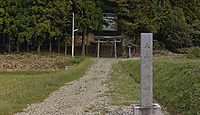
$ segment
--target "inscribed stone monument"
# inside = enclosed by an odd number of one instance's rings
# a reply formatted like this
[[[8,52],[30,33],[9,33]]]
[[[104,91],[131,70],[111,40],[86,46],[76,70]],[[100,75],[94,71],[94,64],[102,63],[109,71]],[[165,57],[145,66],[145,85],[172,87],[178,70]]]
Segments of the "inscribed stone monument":
[[[140,104],[134,104],[133,107],[133,115],[163,115],[160,108],[161,108],[160,105],[156,104],[153,103],[153,68],[152,64],[153,56],[153,34],[151,33],[142,33],[141,36],[141,52],[140,69],[141,67],[140,73],[141,81],[140,79],[141,87],[141,97]]]

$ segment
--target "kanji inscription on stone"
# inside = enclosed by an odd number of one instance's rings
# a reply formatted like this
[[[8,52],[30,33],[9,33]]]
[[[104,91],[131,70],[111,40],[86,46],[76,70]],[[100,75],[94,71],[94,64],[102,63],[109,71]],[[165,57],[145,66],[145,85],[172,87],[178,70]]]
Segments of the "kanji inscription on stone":
[[[141,36],[141,77],[141,95],[141,107],[144,108],[148,108],[153,106],[153,91],[152,87],[153,83],[152,78],[153,75],[152,74],[153,66],[152,68],[152,63],[153,47],[153,34],[151,33],[142,33]]]

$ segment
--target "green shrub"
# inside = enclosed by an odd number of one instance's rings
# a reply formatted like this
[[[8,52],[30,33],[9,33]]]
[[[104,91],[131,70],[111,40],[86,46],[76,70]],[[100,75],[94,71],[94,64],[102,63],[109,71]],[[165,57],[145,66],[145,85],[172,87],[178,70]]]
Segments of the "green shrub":
[[[177,48],[176,53],[184,54],[188,54],[187,53],[188,48],[180,48],[182,49],[178,49]]]
[[[86,58],[82,57],[74,57],[76,58],[71,58],[63,62],[59,62],[55,64],[60,68],[58,69],[63,69],[67,66],[72,66],[78,64],[84,60]]]
[[[166,50],[165,47],[166,46],[162,43],[156,40],[154,40],[154,45],[153,46],[154,52],[156,50],[160,51],[161,50]]]
[[[153,50],[153,55],[156,56],[165,56],[169,55],[170,52],[166,50],[155,50],[154,52]]]
[[[190,47],[192,48],[188,48],[186,51],[187,57],[190,58],[194,59],[195,58],[200,58],[200,47]]]

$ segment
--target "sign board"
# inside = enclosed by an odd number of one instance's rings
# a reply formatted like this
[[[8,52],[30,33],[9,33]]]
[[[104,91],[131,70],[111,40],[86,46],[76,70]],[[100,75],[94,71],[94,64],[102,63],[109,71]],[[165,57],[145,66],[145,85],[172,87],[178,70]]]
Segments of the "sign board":
[[[103,16],[103,21],[104,21],[102,30],[105,31],[117,31],[118,27],[117,26],[117,19],[118,19],[116,14],[114,13],[104,13]]]

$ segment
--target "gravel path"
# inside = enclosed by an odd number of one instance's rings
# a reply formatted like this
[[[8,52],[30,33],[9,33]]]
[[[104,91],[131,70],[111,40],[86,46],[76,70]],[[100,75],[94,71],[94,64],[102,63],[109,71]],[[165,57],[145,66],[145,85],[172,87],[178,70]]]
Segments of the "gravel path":
[[[86,73],[83,77],[76,81],[71,82],[62,87],[58,90],[50,94],[48,98],[43,101],[44,102],[29,105],[24,111],[20,113],[16,113],[16,115],[106,115],[128,115],[130,112],[130,108],[122,107],[116,107],[110,106],[110,100],[109,98],[105,96],[105,92],[109,90],[106,85],[105,83],[108,77],[112,67],[112,63],[114,63],[118,61],[114,59],[94,59],[95,63]]]

